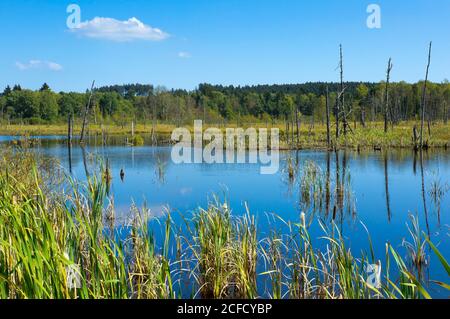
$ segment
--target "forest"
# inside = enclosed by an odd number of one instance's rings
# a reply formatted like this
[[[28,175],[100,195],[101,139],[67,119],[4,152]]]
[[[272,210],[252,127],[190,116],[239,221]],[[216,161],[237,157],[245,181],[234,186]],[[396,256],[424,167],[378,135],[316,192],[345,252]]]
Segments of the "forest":
[[[327,100],[331,110],[331,120],[335,119],[337,109],[341,105],[341,111],[345,112],[344,119],[355,125],[359,124],[364,127],[369,122],[386,120],[393,125],[402,121],[421,119],[421,104],[424,82],[412,83],[400,82],[387,84],[383,81],[378,83],[349,82],[343,83],[330,83],[322,82],[298,84],[243,86],[229,86],[201,84],[194,90],[190,91],[178,89],[169,90],[163,87],[139,84],[118,85],[95,88],[84,93],[66,92],[54,92],[45,82],[38,91],[24,89],[19,85],[7,86],[0,96],[0,122],[4,124],[52,124],[65,123],[70,115],[79,120],[87,108],[91,123],[124,125],[132,121],[139,123],[153,120],[178,125],[190,123],[195,119],[201,119],[210,124],[233,122],[234,123],[266,123],[276,121],[288,122],[297,117],[309,123],[325,123],[327,112]],[[427,82],[425,101],[426,105],[425,120],[433,123],[437,121],[447,123],[449,117],[450,91],[450,83],[446,80],[441,83]],[[341,95],[341,85],[346,86]]]

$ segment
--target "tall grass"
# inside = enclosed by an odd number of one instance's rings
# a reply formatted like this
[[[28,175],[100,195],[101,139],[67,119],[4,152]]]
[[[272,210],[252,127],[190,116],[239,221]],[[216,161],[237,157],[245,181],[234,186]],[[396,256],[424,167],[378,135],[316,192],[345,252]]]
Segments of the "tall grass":
[[[9,162],[8,156],[15,156],[16,165],[32,165],[21,175],[14,176],[6,166],[0,167],[0,298],[37,298],[41,299],[68,298],[122,299],[129,298],[178,298],[186,295],[181,286],[182,280],[187,280],[195,298],[380,298],[428,298],[427,279],[421,275],[425,261],[429,260],[425,246],[429,245],[446,271],[450,272],[448,262],[426,235],[420,231],[417,221],[413,219],[411,223],[412,244],[406,244],[409,252],[405,259],[389,244],[386,249],[386,266],[380,276],[381,287],[374,287],[367,280],[367,264],[378,263],[370,244],[370,253],[355,257],[335,224],[328,227],[321,223],[323,233],[321,249],[315,247],[303,214],[297,224],[277,218],[288,231],[279,231],[275,224],[269,237],[260,240],[255,217],[247,210],[245,216],[235,217],[227,204],[211,203],[207,209],[199,209],[187,220],[185,229],[177,229],[174,225],[170,213],[161,225],[164,231],[162,242],[157,243],[150,227],[151,218],[146,209],[139,210],[133,206],[131,222],[125,227],[113,226],[114,207],[108,199],[105,182],[93,175],[84,186],[69,180],[67,192],[55,192],[41,184],[47,182],[36,167],[36,163],[25,154],[2,153],[2,161]],[[435,282],[446,290],[449,283]],[[394,269],[397,276],[393,279],[391,274]]]
[[[236,219],[232,218],[228,205],[210,205],[208,210],[200,209],[193,218],[194,228],[194,233],[191,233],[193,240],[189,242],[189,246],[194,255],[197,264],[194,268],[198,273],[199,293],[202,298],[253,298],[257,297],[256,286],[256,270],[257,248],[256,230],[255,219],[249,214],[242,218]]]
[[[122,241],[115,240],[118,233],[107,234],[103,222],[106,198],[106,184],[93,176],[84,188],[71,184],[70,194],[59,194],[50,199],[43,191],[39,183],[38,171],[34,170],[30,175],[34,176],[35,185],[31,194],[28,183],[23,183],[3,170],[0,175],[0,298],[94,298],[98,299],[111,298],[168,298],[173,296],[167,257],[157,255],[152,236],[147,230],[147,222],[136,216],[129,238]],[[77,278],[73,283],[67,278]]]

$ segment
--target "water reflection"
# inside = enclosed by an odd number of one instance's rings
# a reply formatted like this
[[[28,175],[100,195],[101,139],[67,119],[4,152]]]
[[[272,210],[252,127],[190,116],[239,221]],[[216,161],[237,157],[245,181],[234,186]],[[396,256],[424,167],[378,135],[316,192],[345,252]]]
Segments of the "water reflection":
[[[324,221],[335,221],[342,225],[347,215],[352,221],[357,218],[356,202],[352,188],[352,180],[349,165],[347,152],[327,152],[325,160],[325,172],[319,162],[313,161],[308,159],[298,168],[300,173],[299,180],[299,205],[301,212],[307,213],[310,224],[317,217]],[[332,157],[334,160],[334,181],[332,177],[333,174],[331,165]]]
[[[245,202],[249,207],[250,212],[257,217],[260,225],[259,234],[262,238],[271,232],[271,226],[266,217],[268,213],[274,213],[287,221],[298,222],[301,211],[306,214],[312,237],[324,235],[316,221],[320,220],[328,224],[334,220],[339,225],[353,252],[368,248],[366,231],[359,222],[364,222],[371,235],[376,256],[384,256],[386,241],[398,248],[409,235],[405,225],[408,221],[409,214],[417,215],[419,226],[438,243],[441,250],[447,255],[450,250],[449,228],[450,222],[450,199],[448,195],[448,184],[450,180],[450,152],[431,150],[422,153],[409,150],[398,150],[386,152],[342,151],[338,152],[306,151],[281,153],[281,168],[277,175],[260,175],[259,165],[243,164],[192,165],[186,164],[176,165],[170,160],[171,147],[131,147],[123,145],[123,137],[109,136],[108,143],[116,140],[117,144],[105,145],[100,137],[96,146],[94,138],[82,148],[76,143],[69,149],[65,142],[44,141],[34,149],[47,156],[57,158],[61,164],[75,179],[83,180],[100,172],[101,163],[107,163],[111,174],[110,192],[115,208],[113,216],[116,222],[123,220],[122,216],[129,212],[132,203],[141,208],[145,205],[153,210],[155,215],[163,215],[163,207],[170,206],[171,212],[181,212],[186,214],[199,207],[206,207],[213,194],[223,195],[224,188],[234,215],[245,214]],[[433,279],[445,274],[438,266],[429,270],[434,273]]]
[[[389,193],[389,182],[388,163],[388,155],[386,151],[384,154],[384,167],[385,187],[386,203],[388,220],[390,223],[391,219],[390,198]]]

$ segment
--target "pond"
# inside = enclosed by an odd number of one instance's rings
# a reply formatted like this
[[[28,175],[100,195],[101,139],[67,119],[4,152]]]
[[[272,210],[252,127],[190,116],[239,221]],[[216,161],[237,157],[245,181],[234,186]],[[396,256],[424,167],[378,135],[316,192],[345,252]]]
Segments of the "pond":
[[[450,152],[432,151],[424,152],[422,157],[411,150],[394,150],[387,152],[370,152],[342,151],[337,153],[309,150],[280,152],[280,171],[273,175],[260,175],[260,165],[252,164],[174,164],[171,159],[171,147],[166,146],[156,147],[149,146],[133,147],[118,145],[103,146],[92,143],[84,148],[74,145],[69,154],[67,145],[62,141],[44,140],[35,149],[38,153],[57,158],[63,168],[78,180],[86,180],[86,176],[98,170],[99,162],[108,163],[112,174],[110,193],[113,198],[117,213],[125,218],[132,203],[139,207],[146,204],[154,216],[163,218],[167,210],[187,214],[200,207],[205,207],[217,196],[222,200],[227,200],[235,216],[245,214],[247,205],[251,214],[257,216],[260,238],[266,237],[274,226],[269,214],[274,213],[286,221],[299,222],[301,212],[305,212],[309,223],[311,236],[320,244],[320,237],[324,235],[318,221],[329,224],[333,221],[338,225],[349,246],[356,256],[362,250],[369,250],[369,242],[365,226],[369,231],[377,258],[384,264],[387,242],[400,249],[404,240],[412,241],[407,226],[411,215],[417,216],[422,231],[429,235],[446,258],[450,260],[450,197],[449,193],[450,171]],[[339,184],[342,189],[341,203],[332,199],[315,205],[305,199],[302,190],[302,175],[312,164],[320,178],[329,178],[332,188]],[[448,275],[431,252],[431,259],[427,274],[431,279],[448,282]],[[433,296],[448,297],[435,285],[428,287]],[[289,164],[294,168],[294,176],[288,177]],[[124,179],[120,175],[121,169],[125,172]],[[435,196],[437,189],[440,196]]]

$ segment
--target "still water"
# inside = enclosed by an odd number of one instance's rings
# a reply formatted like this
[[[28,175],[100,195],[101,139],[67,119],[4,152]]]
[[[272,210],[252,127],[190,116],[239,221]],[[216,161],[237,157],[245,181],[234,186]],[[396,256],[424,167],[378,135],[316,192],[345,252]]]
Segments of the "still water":
[[[330,153],[318,151],[281,152],[280,157],[280,171],[274,175],[260,175],[260,165],[250,164],[174,164],[171,160],[171,148],[146,146],[140,147],[87,145],[84,150],[74,144],[70,156],[65,142],[43,141],[35,150],[45,155],[57,158],[63,169],[81,182],[97,170],[100,162],[109,163],[113,177],[110,192],[116,208],[116,214],[126,219],[131,203],[139,207],[145,204],[155,217],[163,217],[168,209],[172,212],[179,212],[185,215],[200,207],[206,207],[216,196],[227,201],[235,215],[245,214],[247,205],[251,213],[257,216],[260,237],[265,238],[274,226],[269,215],[275,213],[286,221],[298,222],[301,211],[305,212],[309,222],[311,235],[320,247],[320,236],[324,235],[317,220],[330,224],[333,219],[340,228],[354,254],[358,256],[361,250],[369,251],[369,244],[367,234],[362,223],[366,226],[370,233],[376,255],[383,265],[387,241],[402,252],[402,244],[404,240],[412,241],[407,226],[411,214],[418,217],[421,229],[433,239],[446,259],[450,261],[450,153],[442,151],[427,151],[421,156],[409,150],[358,153],[353,151]],[[306,204],[301,191],[302,173],[310,162],[316,163],[325,177],[329,177],[333,188],[340,181],[344,196],[341,204],[331,202],[315,208]],[[431,252],[430,266],[427,271],[430,279],[448,281],[448,275]],[[447,297],[446,292],[441,291],[435,286],[430,286],[429,290],[434,296]],[[295,166],[295,177],[289,178],[287,162]],[[443,192],[437,198],[432,194],[436,187]],[[122,181],[119,173],[123,169],[125,175]]]

